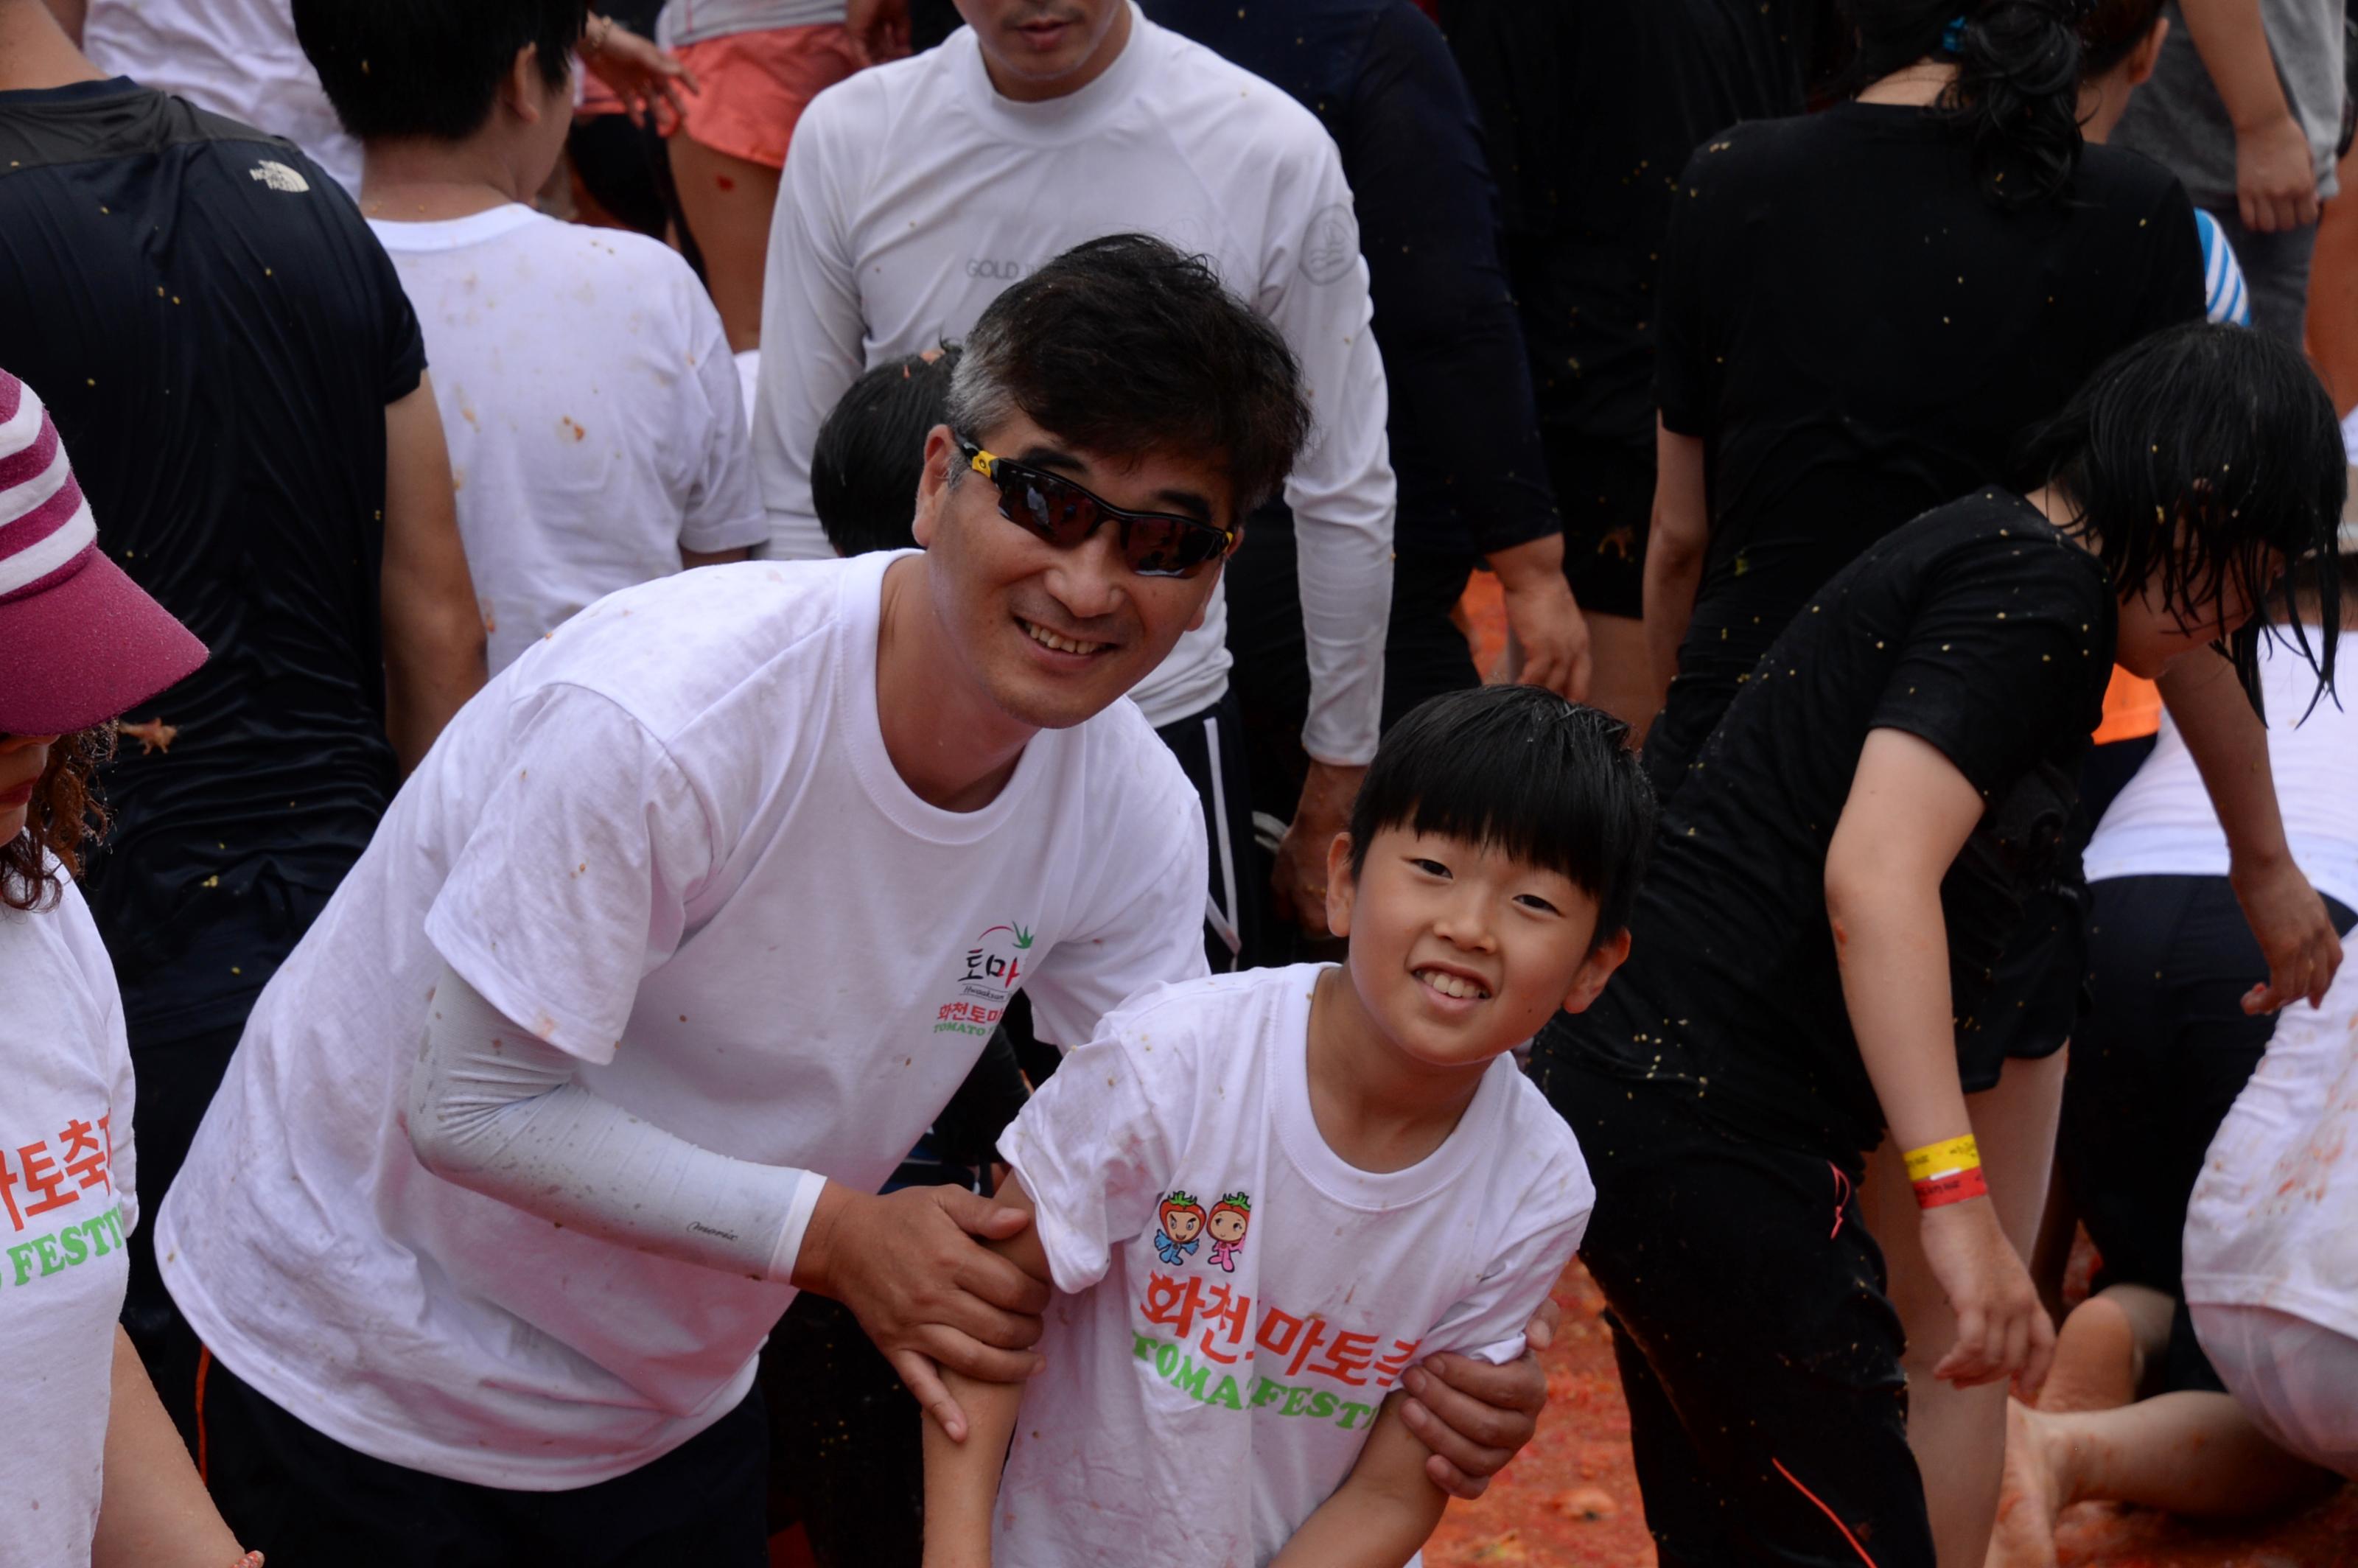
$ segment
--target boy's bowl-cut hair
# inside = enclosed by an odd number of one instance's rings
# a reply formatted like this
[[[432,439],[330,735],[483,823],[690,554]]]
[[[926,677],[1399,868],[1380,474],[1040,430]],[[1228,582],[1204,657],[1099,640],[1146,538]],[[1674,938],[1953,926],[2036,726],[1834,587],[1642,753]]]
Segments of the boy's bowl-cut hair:
[[[2346,495],[2348,459],[2333,403],[2301,353],[2264,332],[2196,321],[2158,332],[2115,354],[2028,443],[2020,477],[2025,492],[2051,484],[2069,499],[2118,593],[2127,596],[2150,584],[2160,608],[2185,616],[2219,609],[2232,585],[2254,610],[2251,621],[2232,637],[2235,664],[2257,706],[2257,641],[2272,599],[2318,675],[2320,696],[2331,691],[2339,626],[2339,529]],[[2324,603],[2317,646],[2311,647],[2292,603],[2292,572],[2276,568],[2309,561]]]
[[[842,395],[821,426],[810,459],[812,506],[829,545],[842,557],[915,547],[913,524],[929,431],[946,422],[949,388],[963,351],[946,344],[930,360],[915,352],[887,360],[860,375]]]
[[[1490,686],[1437,696],[1411,709],[1384,737],[1355,803],[1349,824],[1352,875],[1358,877],[1375,834],[1395,827],[1485,844],[1512,858],[1562,873],[1597,902],[1597,922],[1591,949],[1627,927],[1653,838],[1658,806],[1624,721],[1534,686]]]
[[[535,44],[538,72],[551,90],[571,79],[573,52],[584,34],[589,9],[586,0],[292,0],[296,34],[347,133],[362,141],[419,137],[455,142],[471,135],[488,121],[519,49]]]

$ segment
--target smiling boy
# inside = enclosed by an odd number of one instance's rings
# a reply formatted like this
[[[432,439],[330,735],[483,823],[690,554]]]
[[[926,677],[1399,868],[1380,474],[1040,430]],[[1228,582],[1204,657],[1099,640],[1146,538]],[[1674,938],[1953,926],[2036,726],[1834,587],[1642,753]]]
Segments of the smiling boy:
[[[1419,1364],[1442,1354],[1497,1362],[1521,1353],[1523,1325],[1568,1263],[1587,1220],[1593,1192],[1577,1143],[1508,1054],[1559,1008],[1585,1008],[1628,951],[1625,922],[1652,827],[1653,804],[1620,722],[1534,687],[1499,686],[1433,698],[1388,735],[1328,862],[1330,923],[1350,941],[1346,964],[1260,970],[1160,987],[1111,1015],[1026,1108],[1000,1143],[1019,1181],[1004,1195],[1034,1223],[999,1249],[1061,1292],[1048,1310],[1044,1368],[1025,1389],[952,1379],[972,1425],[964,1444],[927,1428],[926,1568],[1146,1564],[1402,1564],[1416,1554],[1444,1505],[1400,1406]],[[1198,1258],[1194,1242],[1206,1228],[1220,1245]]]

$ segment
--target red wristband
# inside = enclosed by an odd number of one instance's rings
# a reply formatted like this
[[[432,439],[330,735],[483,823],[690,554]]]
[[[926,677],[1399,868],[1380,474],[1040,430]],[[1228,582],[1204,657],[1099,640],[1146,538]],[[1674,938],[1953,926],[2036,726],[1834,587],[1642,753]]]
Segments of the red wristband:
[[[1962,1170],[1916,1182],[1913,1186],[1917,1203],[1921,1210],[1987,1195],[1987,1188],[1982,1166],[1974,1165]]]

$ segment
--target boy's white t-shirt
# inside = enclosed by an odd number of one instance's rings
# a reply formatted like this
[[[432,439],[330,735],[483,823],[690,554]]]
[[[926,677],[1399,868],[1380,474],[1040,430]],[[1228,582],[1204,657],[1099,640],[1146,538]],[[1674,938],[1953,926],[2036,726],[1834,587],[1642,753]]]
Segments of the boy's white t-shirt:
[[[101,1498],[116,1325],[128,1280],[124,1238],[135,1224],[132,1069],[113,966],[80,892],[69,886],[56,906],[27,913],[0,907],[0,976],[5,976],[7,1005],[0,1010],[0,1068],[7,1077],[0,1100],[0,1568],[48,1568],[88,1562]]]
[[[2342,1157],[2358,1147],[2358,964],[2344,964],[2319,1009],[2290,1005],[2280,1013],[2265,1054],[2212,1140],[2190,1199],[2183,1238],[2183,1298],[2191,1305],[2254,1305],[2280,1312],[2358,1339],[2358,1160]]]
[[[681,548],[709,554],[763,542],[769,528],[753,487],[738,374],[718,313],[692,270],[667,246],[640,234],[562,222],[517,203],[450,221],[424,222],[370,221],[395,265],[422,329],[453,470],[459,524],[486,628],[490,669],[495,675],[548,631],[608,593],[682,569]]]
[[[1406,1366],[1444,1350],[1499,1362],[1521,1354],[1523,1327],[1574,1257],[1595,1193],[1574,1133],[1508,1055],[1494,1061],[1459,1124],[1441,1148],[1411,1169],[1378,1174],[1349,1166],[1326,1145],[1311,1113],[1306,1049],[1312,992],[1325,965],[1229,974],[1157,988],[1106,1019],[1094,1043],[1069,1056],[1002,1137],[1000,1148],[1038,1205],[1038,1230],[1058,1289],[1042,1343],[1046,1367],[1028,1382],[995,1516],[994,1561],[1018,1568],[1209,1568],[1267,1563],[1349,1473],[1381,1403]],[[1194,1220],[1163,1206],[1192,1199]]]
[[[590,608],[511,666],[453,719],[319,921],[265,990],[159,1219],[158,1251],[170,1292],[211,1351],[260,1392],[336,1441],[388,1462],[492,1487],[560,1491],[622,1475],[687,1441],[734,1407],[752,1384],[756,1350],[795,1292],[599,1240],[436,1178],[417,1162],[400,1119],[434,982],[446,960],[501,1011],[580,1059],[583,1087],[671,1133],[738,1159],[810,1170],[874,1193],[961,1084],[1014,990],[1027,992],[1044,1039],[1086,1040],[1103,1013],[1144,985],[1205,972],[1199,920],[1206,856],[1200,805],[1182,771],[1126,701],[1070,730],[1037,734],[996,800],[969,814],[938,810],[907,789],[883,747],[876,695],[880,586],[900,552],[832,563],[719,566],[630,589]]]

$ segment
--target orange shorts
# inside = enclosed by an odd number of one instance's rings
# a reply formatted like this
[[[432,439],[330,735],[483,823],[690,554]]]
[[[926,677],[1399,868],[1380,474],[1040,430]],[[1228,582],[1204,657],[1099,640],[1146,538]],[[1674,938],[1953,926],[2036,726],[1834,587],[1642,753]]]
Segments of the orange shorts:
[[[860,69],[847,29],[838,24],[741,32],[679,47],[675,52],[700,81],[701,92],[683,94],[687,113],[677,133],[726,156],[782,169],[795,125],[816,95]]]

